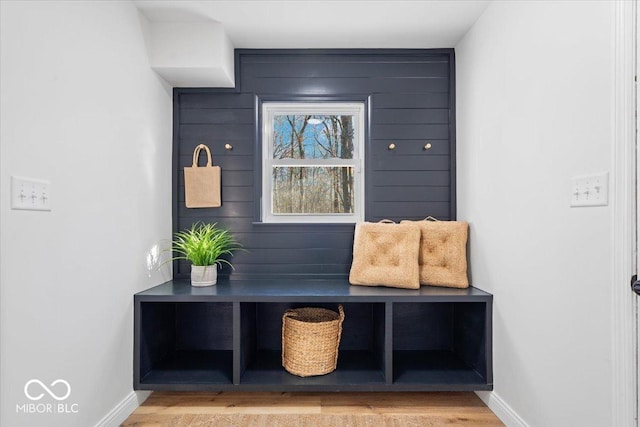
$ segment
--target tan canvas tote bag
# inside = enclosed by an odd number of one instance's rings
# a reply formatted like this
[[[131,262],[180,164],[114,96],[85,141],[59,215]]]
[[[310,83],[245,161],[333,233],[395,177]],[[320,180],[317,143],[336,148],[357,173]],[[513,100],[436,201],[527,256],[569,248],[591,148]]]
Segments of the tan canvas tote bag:
[[[200,144],[194,149],[192,167],[184,167],[185,189],[185,202],[187,208],[198,208],[221,207],[221,170],[219,166],[212,166],[212,159],[210,150],[206,145]],[[206,150],[207,158],[207,164],[203,167],[198,167],[198,161],[199,155],[202,149]]]

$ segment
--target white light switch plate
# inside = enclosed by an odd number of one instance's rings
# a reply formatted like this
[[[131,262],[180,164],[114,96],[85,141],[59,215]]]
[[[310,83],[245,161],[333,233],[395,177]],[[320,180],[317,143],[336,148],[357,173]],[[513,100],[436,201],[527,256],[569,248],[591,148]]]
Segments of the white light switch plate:
[[[11,208],[19,210],[30,210],[51,211],[51,185],[50,181],[12,176],[11,179]]]
[[[608,206],[608,172],[586,176],[574,177],[571,180],[571,199],[570,206],[575,207]]]

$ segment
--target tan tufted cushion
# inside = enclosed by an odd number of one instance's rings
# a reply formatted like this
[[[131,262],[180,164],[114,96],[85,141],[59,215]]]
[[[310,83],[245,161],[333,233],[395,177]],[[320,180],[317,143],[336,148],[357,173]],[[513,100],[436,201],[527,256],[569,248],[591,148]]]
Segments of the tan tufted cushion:
[[[385,286],[401,288],[419,289],[420,285],[419,279],[418,256],[420,241],[420,228],[414,224],[372,223],[368,222],[356,223],[354,239],[353,260],[348,281],[353,285],[378,286]]]
[[[421,239],[419,259],[420,269],[420,283],[424,285],[430,285],[459,288],[465,288],[469,286],[467,275],[466,247],[468,234],[468,223],[459,221],[425,221],[402,221],[403,225],[409,223],[419,225],[421,232]]]

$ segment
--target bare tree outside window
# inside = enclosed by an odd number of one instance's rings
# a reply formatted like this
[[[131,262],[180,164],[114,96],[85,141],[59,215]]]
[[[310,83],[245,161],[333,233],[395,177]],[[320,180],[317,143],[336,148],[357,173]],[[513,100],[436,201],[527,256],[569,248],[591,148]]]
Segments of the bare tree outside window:
[[[285,103],[263,103],[263,177],[262,218],[267,222],[356,222],[363,219],[364,177],[362,166],[364,143],[363,133],[364,125],[364,103]]]
[[[353,213],[354,171],[352,166],[335,167],[321,166],[273,166],[273,213],[304,213],[308,214]],[[353,159],[354,117],[349,115],[276,115],[273,122],[273,159],[311,159],[316,160],[337,159]]]

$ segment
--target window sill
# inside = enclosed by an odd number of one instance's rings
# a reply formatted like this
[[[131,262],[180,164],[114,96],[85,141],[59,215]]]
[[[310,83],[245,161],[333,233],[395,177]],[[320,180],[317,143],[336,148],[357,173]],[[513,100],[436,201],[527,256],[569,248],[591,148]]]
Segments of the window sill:
[[[283,226],[287,227],[296,226],[308,226],[325,227],[330,226],[337,227],[352,228],[355,226],[355,222],[348,222],[350,223],[342,222],[270,222],[254,221],[251,225],[260,227],[279,226]]]

